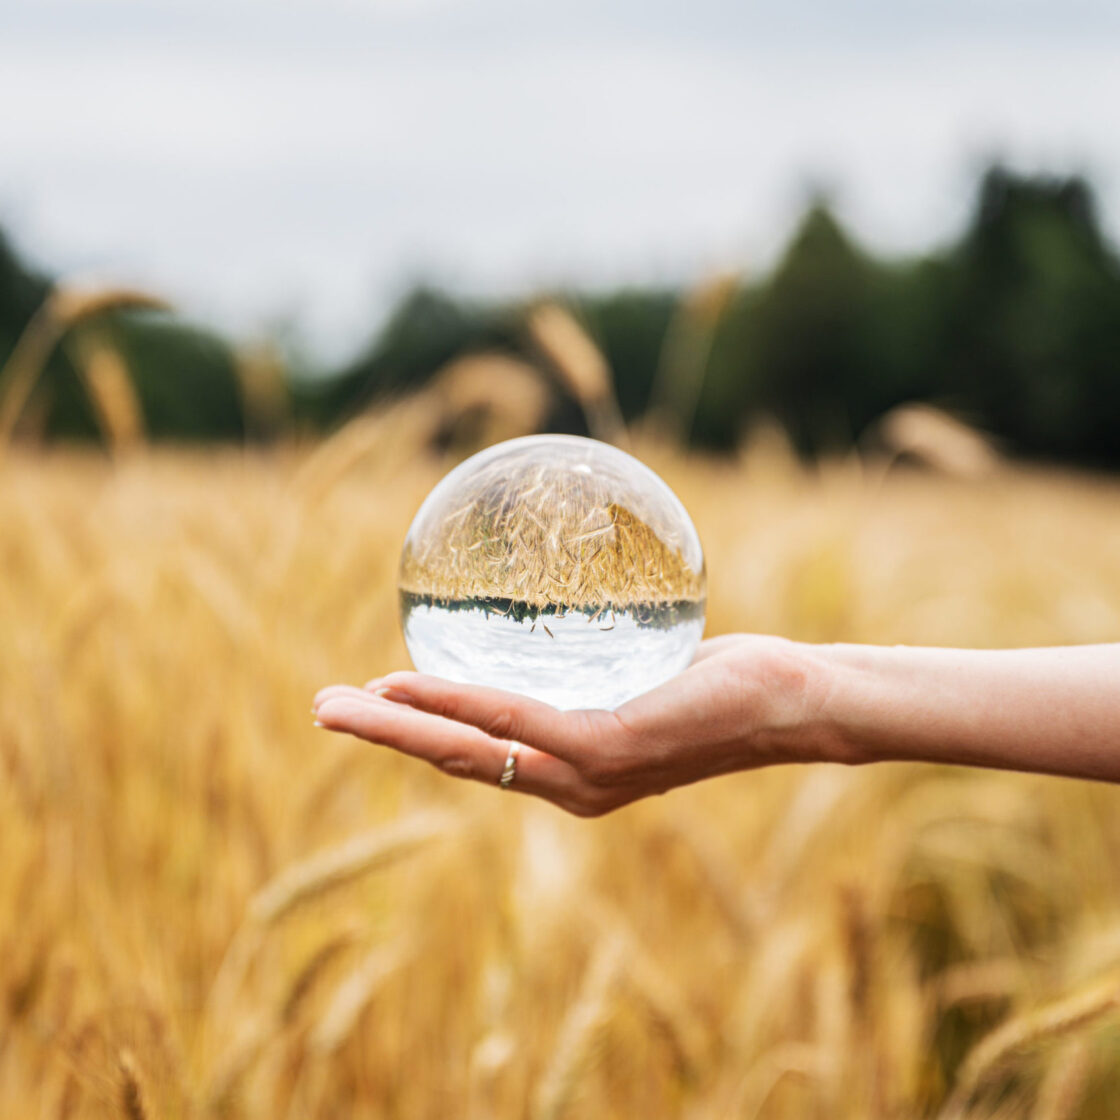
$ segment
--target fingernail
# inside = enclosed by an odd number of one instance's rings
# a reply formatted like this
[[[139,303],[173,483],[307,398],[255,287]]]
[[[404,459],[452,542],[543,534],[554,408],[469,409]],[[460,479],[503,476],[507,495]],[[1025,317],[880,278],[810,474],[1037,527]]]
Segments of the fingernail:
[[[323,726],[344,722],[349,718],[361,712],[363,707],[363,702],[343,697],[332,697],[320,704],[316,722]]]
[[[314,722],[313,726],[317,728],[325,728],[326,725],[320,721],[316,719]]]
[[[411,695],[397,688],[389,686],[377,688],[372,695],[385,699],[393,703],[402,704],[410,706],[414,706],[414,700]]]

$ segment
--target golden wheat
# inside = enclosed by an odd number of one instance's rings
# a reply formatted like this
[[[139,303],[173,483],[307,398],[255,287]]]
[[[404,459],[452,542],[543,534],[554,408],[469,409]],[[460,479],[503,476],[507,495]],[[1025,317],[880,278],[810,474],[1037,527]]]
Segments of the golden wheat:
[[[450,824],[446,815],[430,812],[411,818],[407,818],[389,828],[376,830],[352,838],[342,845],[309,858],[287,869],[256,893],[249,906],[249,916],[264,926],[278,921],[300,905],[359,876],[409,855],[447,832]]]
[[[362,419],[318,447],[203,455],[138,448],[114,461],[76,451],[6,455],[0,483],[0,1099],[11,1116],[329,1117],[722,1116],[877,1118],[1022,1115],[1106,1120],[1120,1097],[1120,1073],[1106,1057],[1115,1037],[1115,971],[1120,965],[1120,790],[1083,783],[922,767],[776,769],[707,782],[591,823],[445,776],[411,760],[314,730],[306,710],[315,689],[336,679],[358,683],[407,663],[397,620],[396,579],[402,538],[422,499],[452,462],[431,452],[432,408],[420,398]],[[712,461],[648,442],[636,450],[679,494],[695,520],[709,561],[709,632],[770,631],[804,639],[1006,646],[1115,640],[1120,630],[1120,483],[998,463],[971,482],[852,459],[802,468],[770,431],[730,459]]]
[[[626,443],[626,431],[616,396],[613,376],[605,357],[570,311],[556,303],[543,303],[530,311],[526,321],[530,338],[555,373],[561,385],[581,406],[590,432],[595,438],[614,443]]]
[[[120,1074],[120,1088],[119,1092],[120,1112],[126,1120],[148,1120],[148,1112],[145,1106],[136,1060],[133,1054],[128,1050],[124,1050],[117,1056]]]
[[[55,287],[27,324],[0,371],[0,451],[4,450],[42,371],[56,346],[68,333],[111,312],[123,310],[167,310],[169,305],[161,299],[145,292],[129,288],[87,288],[61,285]],[[136,421],[134,389],[127,375],[109,374],[113,385],[106,387],[107,376],[102,372],[87,376],[86,383],[101,421],[110,425],[121,418],[123,409],[130,409],[129,422]],[[108,393],[113,395],[116,414],[103,412]],[[112,427],[106,427],[106,434],[112,441],[118,434]],[[122,363],[120,355],[113,351],[112,361]]]

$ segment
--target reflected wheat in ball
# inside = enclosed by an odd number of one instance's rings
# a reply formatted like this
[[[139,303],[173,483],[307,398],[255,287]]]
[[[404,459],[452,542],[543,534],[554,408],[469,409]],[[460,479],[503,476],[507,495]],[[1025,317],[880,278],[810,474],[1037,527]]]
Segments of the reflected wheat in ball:
[[[512,440],[484,450],[453,469],[430,493],[411,524],[402,552],[399,581],[402,627],[416,669],[460,682],[485,685],[525,694],[560,708],[614,708],[679,673],[690,663],[702,636],[707,595],[703,551],[694,526],[680,501],[656,474],[633,457],[609,445],[577,436],[543,435]]]

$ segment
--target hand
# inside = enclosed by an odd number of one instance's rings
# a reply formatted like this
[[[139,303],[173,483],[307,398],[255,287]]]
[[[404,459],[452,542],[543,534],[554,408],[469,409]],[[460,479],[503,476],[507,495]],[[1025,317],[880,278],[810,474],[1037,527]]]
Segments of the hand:
[[[314,710],[320,727],[342,731],[428,761],[449,774],[497,786],[512,742],[522,744],[511,790],[539,796],[578,816],[596,817],[641,798],[719,774],[786,761],[806,761],[816,756],[804,733],[813,704],[813,658],[804,656],[804,647],[776,638],[731,635],[703,642],[694,663],[679,676],[611,712],[603,710],[562,711],[519,694],[460,684],[412,672],[397,672],[369,682],[364,689],[342,685],[325,688],[315,697]]]

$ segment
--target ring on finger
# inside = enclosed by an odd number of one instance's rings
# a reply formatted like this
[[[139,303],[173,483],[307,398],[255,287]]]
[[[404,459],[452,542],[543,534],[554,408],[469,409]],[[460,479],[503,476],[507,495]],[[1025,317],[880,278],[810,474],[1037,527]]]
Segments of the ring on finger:
[[[521,748],[521,743],[513,742],[510,747],[498,785],[502,789],[509,789],[515,778],[518,759]]]

